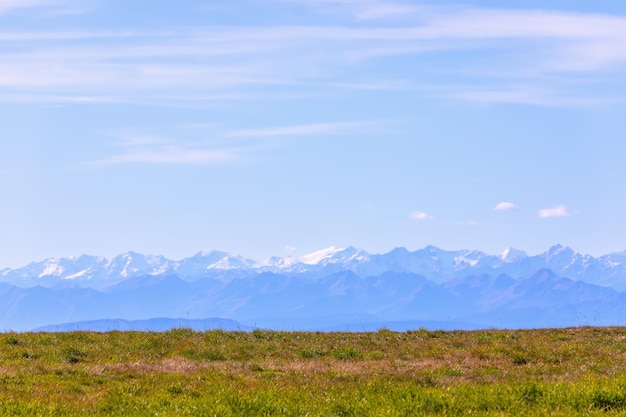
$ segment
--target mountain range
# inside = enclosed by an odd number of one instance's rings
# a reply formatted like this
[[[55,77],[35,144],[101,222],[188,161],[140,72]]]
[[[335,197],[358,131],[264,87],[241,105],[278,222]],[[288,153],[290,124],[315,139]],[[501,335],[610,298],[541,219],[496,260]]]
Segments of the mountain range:
[[[386,327],[394,329],[429,328],[541,327],[590,325],[626,325],[626,252],[594,257],[577,253],[569,248],[558,245],[535,257],[510,247],[498,256],[470,250],[448,251],[431,246],[415,251],[397,248],[385,254],[371,254],[355,248],[329,248],[301,257],[278,257],[257,261],[219,251],[203,252],[178,261],[131,252],[110,259],[85,255],[75,258],[49,259],[20,268],[0,270],[0,329],[19,331],[33,329],[114,329],[114,322],[121,329],[166,327],[182,321],[148,321],[158,317],[185,318],[186,323],[212,317],[239,329],[264,328],[295,330],[366,330]]]
[[[626,291],[626,251],[597,257],[578,253],[568,247],[556,245],[540,255],[528,256],[525,252],[510,248],[498,255],[489,255],[479,251],[462,250],[448,251],[431,246],[412,252],[404,248],[396,248],[385,254],[370,254],[363,250],[352,247],[344,248],[331,247],[300,257],[274,257],[261,261],[257,261],[221,251],[200,252],[190,257],[175,261],[163,257],[130,252],[119,255],[110,260],[103,257],[85,255],[59,259],[53,258],[31,263],[21,268],[0,270],[0,281],[21,287],[38,285],[49,287],[70,283],[91,288],[103,288],[130,278],[148,275],[154,276],[175,275],[186,281],[208,278],[227,280],[270,272],[278,274],[309,276],[313,278],[341,271],[350,271],[362,277],[394,272],[417,274],[439,283],[471,274],[506,274],[516,279],[540,269],[549,269],[559,276]]]

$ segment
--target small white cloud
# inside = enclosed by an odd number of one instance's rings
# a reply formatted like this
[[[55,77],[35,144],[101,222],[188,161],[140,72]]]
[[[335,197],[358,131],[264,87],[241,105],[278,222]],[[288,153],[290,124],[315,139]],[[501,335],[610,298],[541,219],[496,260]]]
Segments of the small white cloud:
[[[291,245],[286,245],[284,249],[286,253],[288,253],[290,255],[294,254],[297,250],[297,248]]]
[[[513,211],[518,210],[518,206],[510,202],[501,202],[495,206],[493,210],[500,211]]]
[[[568,217],[570,214],[566,206],[562,205],[552,208],[548,208],[539,210],[538,212],[538,216],[542,218],[564,217]]]
[[[434,217],[424,212],[420,211],[415,211],[410,214],[410,218],[414,220],[422,221],[427,220],[432,220],[435,218]]]

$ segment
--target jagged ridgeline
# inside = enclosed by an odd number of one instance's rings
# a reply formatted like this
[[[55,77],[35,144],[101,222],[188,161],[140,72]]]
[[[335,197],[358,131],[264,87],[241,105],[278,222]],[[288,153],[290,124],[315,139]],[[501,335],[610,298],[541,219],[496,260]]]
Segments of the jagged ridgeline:
[[[355,248],[330,248],[300,257],[274,257],[260,262],[220,251],[205,252],[177,261],[130,252],[109,260],[101,257],[83,256],[34,262],[22,268],[1,270],[0,275],[0,326],[5,330],[26,330],[44,326],[61,329],[69,323],[76,328],[75,322],[111,320],[105,323],[154,319],[158,317],[196,319],[216,318],[236,320],[241,329],[259,327],[293,330],[367,330],[385,327],[401,330],[416,328],[550,327],[559,326],[626,324],[626,253],[611,254],[595,258],[558,245],[535,257],[509,247],[499,256],[469,250],[447,251],[431,246],[415,251],[398,248],[384,254],[371,254]]]

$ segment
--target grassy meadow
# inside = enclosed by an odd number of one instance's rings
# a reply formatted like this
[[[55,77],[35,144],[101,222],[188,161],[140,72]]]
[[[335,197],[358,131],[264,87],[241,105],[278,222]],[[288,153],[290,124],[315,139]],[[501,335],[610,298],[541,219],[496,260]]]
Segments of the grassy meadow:
[[[384,330],[366,333],[330,333],[257,331],[243,332],[174,330],[163,333],[136,332],[0,333],[0,415],[99,415],[283,416],[341,416],[516,415],[533,416],[556,415],[626,415],[626,328],[581,328],[535,330],[437,331],[419,330],[401,333]]]

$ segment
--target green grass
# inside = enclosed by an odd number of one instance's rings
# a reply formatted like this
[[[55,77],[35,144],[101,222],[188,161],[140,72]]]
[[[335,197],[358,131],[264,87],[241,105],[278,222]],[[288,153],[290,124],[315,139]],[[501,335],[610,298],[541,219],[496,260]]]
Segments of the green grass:
[[[250,333],[217,331],[201,332],[179,329],[163,333],[125,332],[96,333],[82,332],[50,334],[42,333],[0,333],[0,415],[84,415],[297,416],[380,416],[476,415],[489,416],[514,415],[534,416],[555,415],[626,415],[626,328],[584,328],[507,331],[496,330],[467,332],[417,331],[398,333],[387,330],[367,333],[324,333],[255,331]]]

